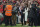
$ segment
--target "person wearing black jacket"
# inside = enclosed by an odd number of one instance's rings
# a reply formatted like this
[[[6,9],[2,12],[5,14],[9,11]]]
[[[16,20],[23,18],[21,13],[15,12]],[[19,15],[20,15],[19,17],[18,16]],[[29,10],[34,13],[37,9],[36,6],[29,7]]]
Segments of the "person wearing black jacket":
[[[4,21],[5,23],[5,11],[4,10],[6,5],[3,5],[3,11]]]
[[[40,26],[40,8],[38,4],[37,9],[37,14],[38,22],[38,26]]]
[[[33,26],[33,22],[36,27],[37,25],[37,10],[36,12],[37,8],[36,10],[36,4],[32,4],[32,8],[30,10],[28,18],[29,16],[29,26],[33,27],[31,26]]]
[[[4,24],[6,19],[5,15],[5,11],[4,10],[6,6],[7,2],[6,1],[4,5],[3,3],[3,11],[4,21],[3,20]]]
[[[23,24],[24,26],[23,21],[26,22],[22,19],[24,19],[24,15],[23,11],[24,13],[24,8],[22,8],[21,13],[21,20],[22,26]]]

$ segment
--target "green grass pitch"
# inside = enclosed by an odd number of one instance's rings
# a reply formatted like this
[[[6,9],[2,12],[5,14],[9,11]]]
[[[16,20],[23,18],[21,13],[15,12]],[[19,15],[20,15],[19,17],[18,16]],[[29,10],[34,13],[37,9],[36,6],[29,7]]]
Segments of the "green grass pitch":
[[[17,24],[16,26],[12,26],[8,25],[10,26],[5,26],[5,24],[1,24],[3,25],[0,25],[0,27],[29,27],[27,26],[21,26],[21,24]],[[33,27],[35,27],[34,25]],[[40,27],[39,25],[38,27]]]

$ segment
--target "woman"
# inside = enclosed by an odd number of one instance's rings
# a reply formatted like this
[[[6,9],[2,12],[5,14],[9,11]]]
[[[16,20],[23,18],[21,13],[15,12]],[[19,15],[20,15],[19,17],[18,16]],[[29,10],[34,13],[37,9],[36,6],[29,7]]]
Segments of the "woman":
[[[28,7],[24,9],[26,10],[22,13],[25,13],[25,26],[27,21],[28,15]]]

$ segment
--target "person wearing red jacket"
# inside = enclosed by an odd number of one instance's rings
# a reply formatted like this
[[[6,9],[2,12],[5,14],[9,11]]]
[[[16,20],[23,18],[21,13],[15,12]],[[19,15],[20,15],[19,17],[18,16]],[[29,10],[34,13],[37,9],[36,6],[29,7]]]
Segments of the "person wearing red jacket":
[[[3,21],[3,17],[2,17],[3,16],[3,5],[0,5],[0,13],[2,14],[0,15],[1,17],[0,18],[1,18],[1,21],[0,24],[2,24]],[[2,16],[1,15],[2,15]]]
[[[40,4],[40,0],[38,0],[39,6]]]

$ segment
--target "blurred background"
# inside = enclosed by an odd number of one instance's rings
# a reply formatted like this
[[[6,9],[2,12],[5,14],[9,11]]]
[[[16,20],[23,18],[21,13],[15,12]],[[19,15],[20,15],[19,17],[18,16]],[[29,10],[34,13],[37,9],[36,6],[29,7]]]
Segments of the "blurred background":
[[[12,27],[16,26],[14,27],[29,27],[36,26],[34,27],[39,26],[40,26],[40,0],[0,0],[0,27],[4,27],[4,26],[8,27],[6,26],[11,27],[12,25]]]

